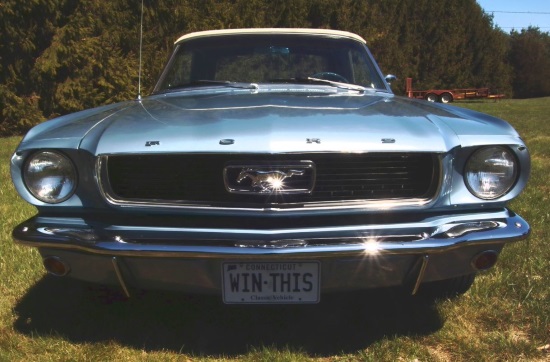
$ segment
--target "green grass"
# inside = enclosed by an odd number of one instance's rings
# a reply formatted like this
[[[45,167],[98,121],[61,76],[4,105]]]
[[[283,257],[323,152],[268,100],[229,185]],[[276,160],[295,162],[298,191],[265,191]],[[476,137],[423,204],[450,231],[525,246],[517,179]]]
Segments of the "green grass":
[[[98,288],[91,289],[80,283],[45,276],[37,251],[12,243],[11,228],[36,212],[16,195],[9,176],[9,160],[19,138],[2,139],[0,173],[0,361],[135,361],[183,361],[190,360],[297,361],[310,359],[348,361],[549,361],[550,353],[543,347],[550,344],[550,249],[547,244],[550,218],[550,188],[548,180],[550,165],[550,98],[527,100],[510,100],[461,103],[457,105],[496,115],[512,123],[526,141],[532,156],[532,172],[529,187],[510,206],[531,224],[533,231],[529,239],[507,246],[495,268],[479,276],[471,290],[460,298],[433,304],[419,298],[412,298],[390,290],[327,296],[319,306],[249,307],[223,306],[218,298],[149,292],[126,301],[109,291]]]

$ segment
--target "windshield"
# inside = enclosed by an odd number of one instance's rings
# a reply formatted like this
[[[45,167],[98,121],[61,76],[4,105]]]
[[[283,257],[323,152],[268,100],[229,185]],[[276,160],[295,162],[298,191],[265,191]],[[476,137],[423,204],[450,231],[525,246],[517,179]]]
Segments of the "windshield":
[[[386,85],[378,69],[364,44],[350,39],[333,37],[300,35],[240,34],[233,35],[206,37],[191,39],[179,44],[155,88],[154,93],[190,87],[221,86],[250,84],[296,83],[328,84],[332,82],[357,85],[362,87],[387,91]],[[330,81],[324,83],[319,80]]]

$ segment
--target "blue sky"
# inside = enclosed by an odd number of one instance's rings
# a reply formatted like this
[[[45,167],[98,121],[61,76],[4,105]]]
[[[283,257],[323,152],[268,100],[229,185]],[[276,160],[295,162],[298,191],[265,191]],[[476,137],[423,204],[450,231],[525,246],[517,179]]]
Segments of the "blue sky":
[[[483,8],[485,12],[494,15],[493,21],[495,25],[499,26],[504,32],[510,32],[514,28],[517,30],[530,26],[538,26],[542,32],[550,32],[550,0],[477,0],[478,4]],[[513,13],[515,12],[526,12],[524,13]],[[537,13],[546,13],[544,14],[535,14]]]

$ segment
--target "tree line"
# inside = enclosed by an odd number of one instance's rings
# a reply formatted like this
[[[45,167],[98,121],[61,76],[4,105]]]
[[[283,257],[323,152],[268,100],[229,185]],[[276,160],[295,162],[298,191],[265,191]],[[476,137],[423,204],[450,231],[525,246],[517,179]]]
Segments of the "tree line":
[[[172,49],[174,40],[182,34],[199,30],[258,27],[305,27],[347,30],[361,35],[367,42],[384,73],[396,74],[400,80],[391,85],[397,94],[404,94],[405,78],[413,77],[415,89],[485,87],[511,97],[537,97],[550,95],[550,34],[531,28],[506,33],[494,26],[491,15],[484,13],[475,0],[456,1],[452,0],[277,0],[145,0],[143,18],[142,88],[145,94],[151,90]],[[0,136],[21,134],[45,119],[83,109],[137,97],[138,82],[141,4],[140,0],[1,0],[0,8]]]

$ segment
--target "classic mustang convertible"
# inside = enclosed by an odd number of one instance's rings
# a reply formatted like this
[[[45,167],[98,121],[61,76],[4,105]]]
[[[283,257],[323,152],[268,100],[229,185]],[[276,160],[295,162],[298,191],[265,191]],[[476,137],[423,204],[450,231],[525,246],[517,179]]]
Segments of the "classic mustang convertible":
[[[317,303],[323,293],[393,286],[406,288],[411,294],[429,290],[440,296],[457,295],[469,289],[477,272],[493,267],[504,244],[527,237],[531,227],[505,205],[524,189],[530,172],[530,157],[525,144],[512,126],[494,117],[459,108],[394,96],[361,37],[347,32],[316,29],[248,29],[199,32],[186,35],[176,41],[174,51],[151,96],[67,115],[35,126],[24,138],[10,161],[13,181],[21,197],[38,208],[38,214],[15,228],[13,235],[17,242],[38,248],[48,273],[106,285],[118,285],[128,296],[136,289],[159,289],[219,295],[225,303]]]

